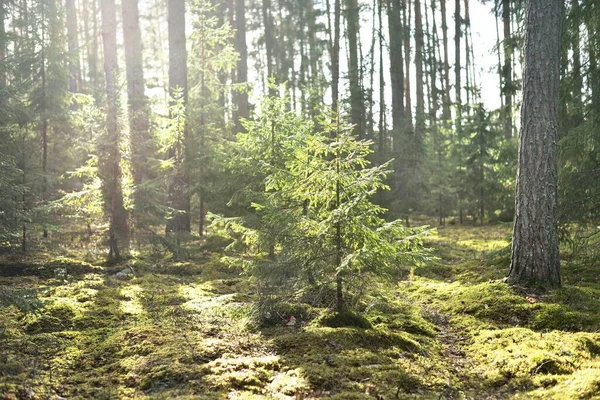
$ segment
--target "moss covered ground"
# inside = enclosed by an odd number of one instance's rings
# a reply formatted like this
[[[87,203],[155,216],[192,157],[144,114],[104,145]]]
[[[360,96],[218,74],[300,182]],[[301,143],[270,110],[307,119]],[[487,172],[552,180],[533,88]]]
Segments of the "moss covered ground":
[[[361,303],[360,312],[334,316],[326,307],[278,302],[258,304],[258,286],[238,270],[221,264],[218,248],[199,241],[189,243],[186,262],[175,262],[166,254],[143,254],[116,265],[108,266],[89,255],[65,249],[62,257],[40,252],[25,256],[5,256],[0,259],[0,284],[11,305],[0,306],[0,398],[11,399],[320,399],[506,399],[585,399],[600,398],[600,270],[597,257],[575,255],[564,249],[563,288],[552,292],[531,291],[507,286],[502,280],[508,271],[508,226],[459,227],[449,226],[427,240],[440,259],[413,270],[409,276],[393,283],[372,282]]]

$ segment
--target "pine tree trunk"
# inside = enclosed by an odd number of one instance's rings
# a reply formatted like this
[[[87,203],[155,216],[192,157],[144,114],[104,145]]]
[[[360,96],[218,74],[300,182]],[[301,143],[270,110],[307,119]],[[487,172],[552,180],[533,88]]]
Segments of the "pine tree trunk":
[[[414,4],[415,16],[415,56],[416,78],[416,111],[415,138],[417,145],[421,144],[424,139],[425,133],[425,110],[424,87],[423,59],[424,47],[424,41],[422,15],[421,4],[420,0],[415,0]],[[420,151],[420,147],[414,150]]]
[[[131,161],[133,173],[133,180],[136,187],[134,195],[134,203],[135,209],[134,218],[137,223],[141,223],[145,215],[144,204],[148,202],[147,195],[139,192],[142,184],[148,177],[147,158],[151,142],[150,129],[150,112],[145,90],[141,33],[139,22],[138,0],[122,0],[123,31],[125,54],[129,115]]]
[[[410,1],[403,1],[402,13],[403,23],[403,44],[405,68],[404,69],[404,83],[405,91],[404,89],[405,101],[404,113],[405,121],[405,131],[404,133],[409,135],[413,133],[412,105],[411,78],[410,70],[411,62],[411,46],[410,42],[411,36],[411,27],[410,23],[411,19],[411,11],[412,9]]]
[[[247,83],[248,79],[248,63],[247,65],[248,56],[246,40],[246,33],[245,0],[236,0],[236,27],[235,48],[239,55],[239,58],[237,62],[237,72],[236,77],[237,83]],[[243,127],[241,123],[241,118],[245,119],[249,119],[249,109],[248,94],[246,91],[236,92],[236,102],[237,109],[234,114],[234,118],[236,126],[236,131],[241,132],[243,131]]]
[[[46,20],[46,8],[45,4],[41,4],[41,14],[42,24],[40,58],[41,63],[40,68],[41,90],[40,94],[41,98],[40,102],[41,126],[42,154],[42,175],[41,198],[42,202],[46,202],[48,187],[47,172],[48,150],[48,113],[49,115],[47,104],[47,78],[46,74],[47,68],[47,38],[48,36]],[[42,234],[44,238],[48,238],[48,231],[44,226]]]
[[[99,54],[98,31],[98,11],[97,6],[98,2],[103,0],[91,0],[92,6],[91,16],[92,22],[92,32],[91,51],[88,55],[89,72],[90,80],[94,86],[99,86],[98,71]]]
[[[7,77],[6,72],[4,67],[4,63],[6,56],[6,44],[4,38],[6,38],[6,30],[5,26],[6,12],[3,2],[0,6],[0,38],[3,38],[0,41],[0,91],[6,88],[7,84]],[[4,100],[4,96],[0,96],[0,108]]]
[[[440,0],[441,10],[442,32],[443,58],[443,68],[444,74],[443,78],[444,86],[442,107],[443,105],[442,114],[445,125],[448,125],[451,120],[451,114],[450,107],[451,103],[450,94],[450,73],[448,45],[448,30],[447,21],[446,0]]]
[[[360,82],[359,59],[359,9],[357,0],[347,0],[346,5],[347,32],[349,56],[349,71],[348,71],[350,91],[351,121],[355,125],[354,132],[360,140],[364,138],[364,105],[362,97],[362,90]]]
[[[378,128],[379,132],[378,147],[378,151],[380,155],[384,155],[387,150],[386,114],[385,89],[385,80],[384,65],[383,61],[384,47],[383,17],[382,18],[383,0],[378,0],[378,25],[379,47],[379,124]]]
[[[561,0],[530,0],[526,11],[523,85],[523,102],[521,114],[521,130],[519,138],[519,156],[517,176],[516,213],[513,232],[510,273],[508,279],[510,283],[522,285],[539,285],[557,287],[561,285],[560,272],[559,246],[557,230],[557,139],[561,36],[563,11]]]
[[[185,0],[168,0],[169,68],[169,85],[171,98],[175,97],[177,91],[181,92],[184,108],[187,104],[187,59],[185,25]],[[187,168],[188,159],[187,154],[188,131],[187,122],[184,122],[183,135],[175,146],[174,152],[181,155],[175,174],[169,188],[169,205],[175,211],[172,217],[168,222],[166,228],[167,233],[191,232],[189,179]]]
[[[574,116],[575,124],[579,124],[583,118],[583,102],[582,98],[583,88],[582,69],[580,45],[581,41],[579,23],[581,22],[579,0],[571,0],[571,17],[572,41],[571,46],[573,53],[572,61],[573,59],[573,79],[572,84]]]
[[[455,124],[456,128],[457,138],[458,168],[458,175],[459,179],[458,188],[459,218],[459,222],[463,224],[463,182],[462,178],[463,174],[462,145],[462,99],[461,94],[462,90],[461,77],[461,48],[462,22],[460,0],[455,0],[455,85],[456,107],[456,120]]]
[[[271,12],[271,0],[263,0],[262,5],[263,22],[264,26],[265,42],[266,56],[267,70],[267,74],[268,78],[272,78],[274,73],[273,56],[273,48],[274,44],[273,29],[273,24]]]
[[[402,189],[403,174],[402,168],[404,161],[401,154],[403,143],[402,143],[406,128],[404,96],[405,89],[404,84],[403,36],[403,28],[401,22],[401,14],[402,4],[400,0],[387,0],[388,14],[388,23],[390,46],[389,45],[390,57],[390,68],[392,103],[392,150],[395,158],[394,167],[396,176],[394,180],[393,190],[400,193]]]
[[[503,23],[504,45],[504,66],[503,70],[504,82],[504,95],[505,119],[504,132],[506,139],[510,139],[512,136],[513,122],[512,116],[513,110],[513,92],[514,92],[512,80],[512,62],[513,47],[511,35],[511,19],[510,0],[503,0],[503,7],[502,11]]]
[[[330,46],[332,49],[331,61],[332,77],[332,108],[335,112],[339,112],[339,84],[340,64],[339,60],[340,54],[340,36],[341,4],[341,0],[335,0],[334,7],[334,36],[332,45]]]
[[[121,133],[118,118],[119,98],[117,85],[118,73],[117,43],[116,36],[116,12],[114,0],[101,0],[102,28],[107,109],[106,134],[101,140],[99,174],[103,178],[105,203],[107,207],[110,221],[109,226],[109,259],[119,260],[121,256],[120,249],[128,247],[129,233],[127,215],[124,206],[121,182],[121,172],[120,163],[121,159],[120,148]]]
[[[76,94],[79,90],[78,85],[78,76],[82,73],[80,72],[78,35],[77,16],[77,11],[75,3],[75,0],[66,0],[67,33],[67,37],[69,57],[69,91]],[[73,102],[73,107],[76,105]]]

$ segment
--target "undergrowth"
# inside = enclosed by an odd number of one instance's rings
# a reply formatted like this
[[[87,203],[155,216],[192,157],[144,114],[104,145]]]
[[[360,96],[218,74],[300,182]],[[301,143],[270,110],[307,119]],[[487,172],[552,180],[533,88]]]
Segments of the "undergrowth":
[[[341,315],[330,312],[327,288],[304,293],[297,298],[263,297],[257,284],[235,268],[220,263],[218,240],[190,242],[186,261],[174,261],[167,255],[142,253],[119,265],[109,266],[72,254],[57,259],[46,253],[25,257],[7,256],[0,259],[0,283],[5,294],[0,301],[0,397],[10,399],[78,398],[83,399],[143,398],[268,399],[524,398],[597,398],[600,390],[600,293],[596,259],[571,257],[563,262],[564,288],[545,294],[507,286],[502,280],[508,270],[508,228],[495,226],[475,227],[451,226],[430,237],[428,245],[438,250],[439,262],[415,269],[395,283],[371,281],[353,310]]]

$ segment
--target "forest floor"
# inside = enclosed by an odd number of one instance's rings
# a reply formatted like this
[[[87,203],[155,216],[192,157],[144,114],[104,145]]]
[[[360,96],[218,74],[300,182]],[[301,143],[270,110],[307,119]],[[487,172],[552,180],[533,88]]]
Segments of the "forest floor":
[[[426,240],[440,259],[417,269],[399,282],[374,284],[364,296],[364,312],[371,328],[326,327],[321,317],[325,309],[302,304],[276,303],[271,308],[257,307],[257,286],[239,271],[221,264],[217,240],[187,243],[187,262],[173,262],[166,254],[133,258],[116,267],[93,263],[94,256],[66,246],[60,259],[48,252],[35,252],[28,256],[3,256],[0,260],[0,303],[15,303],[0,307],[0,399],[134,399],[138,398],[253,399],[495,399],[600,398],[600,258],[590,252],[574,257],[568,249],[563,252],[563,288],[549,293],[531,292],[507,286],[502,280],[508,270],[508,226],[448,226]]]

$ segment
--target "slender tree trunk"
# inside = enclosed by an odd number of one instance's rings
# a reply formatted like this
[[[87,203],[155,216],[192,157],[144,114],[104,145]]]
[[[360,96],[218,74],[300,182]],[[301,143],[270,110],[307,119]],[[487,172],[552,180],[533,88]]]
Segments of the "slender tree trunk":
[[[415,140],[419,146],[423,141],[425,134],[425,110],[424,87],[423,57],[424,49],[424,41],[422,15],[421,4],[421,0],[415,0],[414,4],[415,16],[415,56],[416,78],[416,113],[415,136]],[[417,152],[421,150],[420,147],[415,149]]]
[[[90,80],[95,87],[99,85],[98,73],[99,51],[99,44],[98,40],[99,36],[98,27],[98,10],[97,6],[98,2],[103,0],[91,0],[92,8],[91,12],[92,26],[92,34],[91,51],[88,55],[89,71]]]
[[[117,44],[116,35],[116,12],[114,0],[101,0],[102,29],[107,108],[106,135],[101,140],[99,152],[101,156],[99,171],[103,179],[105,204],[108,208],[109,218],[109,260],[119,260],[121,256],[120,248],[127,248],[129,235],[127,215],[124,206],[122,189],[121,185],[120,150],[121,133],[118,119],[119,97],[117,84],[118,72]]]
[[[459,182],[458,196],[459,208],[459,222],[463,224],[463,182],[462,178],[463,174],[462,145],[462,102],[461,93],[462,89],[461,78],[461,44],[462,24],[460,0],[455,0],[455,83],[456,105],[456,123],[455,121],[457,136],[458,170]]]
[[[516,211],[513,233],[510,270],[508,278],[509,283],[524,285],[539,285],[557,287],[561,285],[558,235],[557,228],[557,139],[560,60],[563,8],[560,0],[530,0],[526,11],[523,86],[523,102],[521,116],[521,130],[519,138],[519,156],[517,176]]]
[[[0,41],[0,91],[6,88],[7,84],[7,76],[6,71],[4,66],[4,62],[6,57],[6,45],[5,41],[6,35],[5,21],[6,17],[6,11],[3,2],[0,6],[0,38],[3,38]],[[2,95],[0,99],[0,108],[4,100],[4,95]]]
[[[581,21],[579,0],[571,0],[571,18],[572,24],[571,28],[572,32],[573,69],[573,80],[572,84],[574,115],[575,123],[581,123],[583,118],[583,102],[582,98],[583,88],[582,67],[580,46],[581,42],[580,28],[579,23]]]
[[[46,23],[46,5],[42,3],[41,8],[41,17],[42,21],[41,40],[40,59],[41,63],[40,67],[41,89],[41,99],[40,103],[41,125],[42,153],[42,177],[41,196],[42,202],[46,202],[48,187],[47,172],[48,150],[48,113],[49,115],[47,104],[47,78],[46,74],[47,70],[47,39],[48,35]],[[48,231],[44,226],[42,234],[44,238],[48,238]]]
[[[450,108],[451,104],[450,93],[450,73],[448,45],[448,30],[447,21],[446,0],[440,0],[441,10],[442,32],[443,58],[443,69],[444,73],[443,77],[444,89],[443,94],[442,111],[442,115],[445,125],[449,125],[451,120],[451,113]]]
[[[394,164],[395,176],[393,188],[397,195],[404,190],[402,183],[404,179],[403,165],[406,161],[401,154],[403,145],[406,147],[407,143],[402,143],[406,130],[404,95],[405,94],[404,79],[403,40],[404,37],[401,16],[402,4],[400,0],[387,0],[389,39],[391,89],[392,97],[392,149],[395,160]]]
[[[69,91],[76,94],[79,90],[78,85],[78,76],[80,76],[80,64],[78,36],[77,11],[75,0],[66,0],[66,7],[65,5],[67,21],[67,37],[69,56]],[[74,102],[71,106],[75,106]]]
[[[262,0],[262,9],[264,29],[265,39],[266,58],[267,70],[267,74],[269,78],[274,77],[273,49],[274,43],[273,28],[273,24],[271,10],[271,0]]]
[[[507,140],[512,137],[513,123],[512,115],[513,111],[513,95],[514,91],[512,79],[512,62],[513,46],[511,34],[511,13],[510,4],[511,0],[503,0],[503,6],[502,10],[504,43],[504,66],[503,70],[504,82],[504,93],[505,117],[504,134]]]
[[[383,0],[378,0],[378,25],[379,47],[379,124],[378,129],[379,129],[378,152],[382,157],[387,150],[386,113],[385,90],[385,80],[383,56],[384,52],[384,44],[383,21],[382,14],[383,4]]]
[[[505,108],[503,92],[504,92],[503,84],[503,70],[501,56],[500,32],[499,29],[499,12],[500,0],[496,0],[494,13],[495,21],[496,34],[497,62],[497,70],[499,82],[500,97],[501,107],[502,112],[504,112]]]
[[[334,36],[332,46],[332,53],[331,57],[332,61],[332,107],[335,112],[339,112],[339,84],[340,64],[339,60],[340,54],[340,41],[341,7],[341,0],[335,0],[334,7]]]
[[[147,158],[150,151],[152,140],[150,133],[150,113],[148,100],[145,94],[145,88],[141,32],[139,20],[138,0],[122,0],[123,34],[124,38],[125,58],[128,96],[131,160],[133,172],[133,180],[135,185],[134,202],[135,209],[134,216],[136,223],[142,223],[147,213],[143,205],[147,203],[147,194],[141,193],[141,184],[150,177],[147,162]]]
[[[169,86],[172,99],[176,96],[177,91],[180,91],[184,105],[187,106],[188,91],[187,86],[187,59],[185,25],[185,0],[168,0],[169,65]],[[176,166],[176,172],[169,189],[169,203],[174,212],[174,214],[167,224],[166,229],[167,233],[177,233],[190,232],[191,228],[190,217],[190,201],[189,178],[187,168],[188,159],[187,154],[188,150],[188,131],[187,122],[184,122],[183,135],[178,142],[174,152],[180,154],[179,165]]]
[[[410,26],[412,6],[411,1],[403,1],[402,13],[403,23],[403,36],[404,43],[403,47],[404,51],[404,59],[405,65],[404,74],[405,88],[404,92],[405,98],[405,106],[404,110],[405,124],[405,133],[409,135],[413,133],[412,105],[411,80],[410,68],[411,64],[411,48],[410,41],[411,37]]]
[[[358,51],[359,41],[359,9],[357,0],[346,0],[347,38],[348,36],[349,60],[349,80],[350,92],[351,122],[355,125],[354,132],[360,140],[364,138],[364,125],[363,121],[364,111],[364,105],[362,97],[362,89],[360,84],[359,57]]]
[[[235,47],[239,55],[239,58],[237,62],[237,72],[236,77],[237,83],[247,83],[248,79],[248,56],[246,40],[246,33],[245,0],[236,0],[236,28]],[[244,130],[240,119],[249,119],[249,109],[248,94],[245,90],[236,92],[236,101],[235,101],[237,108],[234,118],[236,126],[236,131],[241,132]]]

